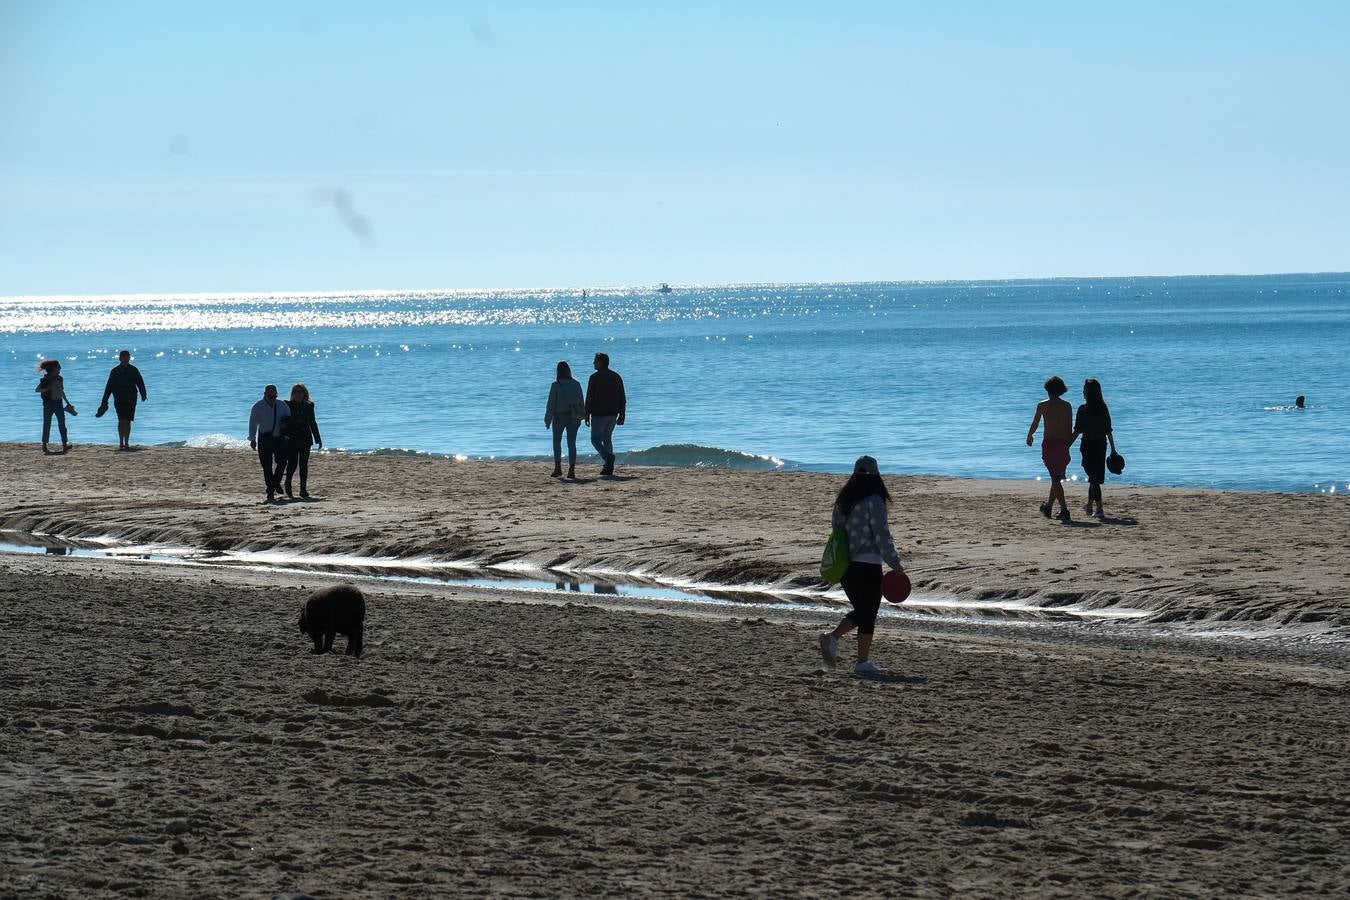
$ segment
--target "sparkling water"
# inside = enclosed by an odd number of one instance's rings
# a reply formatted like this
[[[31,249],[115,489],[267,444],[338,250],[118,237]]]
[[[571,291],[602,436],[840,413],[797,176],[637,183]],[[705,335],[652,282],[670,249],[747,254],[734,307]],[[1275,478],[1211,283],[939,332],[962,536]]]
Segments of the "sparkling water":
[[[327,448],[366,452],[422,452],[480,457],[541,458],[552,454],[543,411],[557,360],[566,359],[584,386],[595,351],[606,351],[628,387],[628,422],[615,433],[621,462],[691,466],[846,470],[858,454],[872,453],[885,471],[1007,478],[1043,476],[1038,449],[1025,447],[1025,435],[1046,376],[1064,376],[1076,406],[1084,377],[1101,380],[1128,468],[1122,480],[1142,483],[1331,492],[1350,492],[1350,416],[1342,395],[1350,386],[1350,274],[975,282],[769,285],[530,291],[0,298],[0,361],[5,373],[0,439],[34,441],[40,436],[37,360],[60,358],[69,396],[82,414],[69,422],[73,443],[116,443],[115,420],[92,417],[118,349],[131,349],[151,396],[137,411],[136,443],[246,446],[248,413],[266,383],[309,385]],[[578,445],[590,452],[584,425]],[[1082,478],[1076,455],[1069,474]],[[1308,408],[1292,408],[1301,393]]]

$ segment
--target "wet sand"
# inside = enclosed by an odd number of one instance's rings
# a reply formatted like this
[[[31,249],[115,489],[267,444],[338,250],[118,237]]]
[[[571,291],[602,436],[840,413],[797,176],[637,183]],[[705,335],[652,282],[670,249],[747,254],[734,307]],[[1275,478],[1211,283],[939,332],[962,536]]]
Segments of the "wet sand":
[[[895,530],[919,591],[1150,610],[1148,619],[1110,627],[1007,628],[886,621],[874,654],[892,673],[876,681],[823,670],[812,641],[834,615],[734,608],[714,617],[613,597],[515,594],[454,586],[371,582],[366,657],[312,656],[295,623],[302,597],[325,576],[80,558],[0,555],[0,625],[6,637],[0,710],[0,894],[292,895],[427,893],[533,896],[770,894],[896,896],[1339,894],[1350,885],[1350,674],[1344,652],[1287,653],[1290,642],[1334,637],[1348,622],[1342,553],[1350,518],[1335,497],[1107,488],[1114,524],[1069,528],[1036,515],[1039,484],[893,478]],[[45,459],[30,445],[0,445],[3,527],[223,549],[243,547],[523,562],[787,585],[811,581],[836,476],[641,469],[622,481],[555,484],[538,465],[323,456],[314,462],[313,503],[264,508],[253,459],[226,451],[84,449]],[[1286,631],[1288,642],[1193,640],[1216,627]]]

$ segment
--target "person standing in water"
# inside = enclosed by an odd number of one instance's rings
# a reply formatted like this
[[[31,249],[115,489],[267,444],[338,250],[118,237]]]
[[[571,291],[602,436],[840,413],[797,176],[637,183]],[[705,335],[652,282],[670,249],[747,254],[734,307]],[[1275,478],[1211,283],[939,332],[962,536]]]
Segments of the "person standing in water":
[[[101,417],[108,411],[108,400],[111,395],[118,421],[119,450],[131,450],[130,438],[134,420],[138,395],[141,400],[148,399],[145,384],[139,369],[131,363],[131,352],[123,349],[119,354],[119,363],[110,372],[96,417]]]
[[[291,414],[286,421],[286,460],[284,468],[284,488],[287,498],[293,498],[292,487],[294,475],[298,469],[300,480],[300,497],[308,499],[307,484],[309,459],[312,444],[322,448],[322,440],[315,416],[315,408],[306,385],[302,383],[294,384],[287,405]],[[278,483],[283,476],[278,475]]]
[[[286,454],[285,424],[291,413],[286,403],[278,399],[278,389],[274,384],[267,384],[264,390],[263,398],[252,407],[249,424],[249,434],[250,446],[257,451],[265,482],[267,502],[272,503],[280,487],[279,482],[285,466]]]
[[[1088,498],[1084,506],[1085,513],[1092,515],[1095,502],[1095,514],[1098,519],[1104,518],[1102,495],[1102,485],[1106,476],[1106,462],[1108,441],[1112,455],[1116,452],[1110,412],[1104,399],[1100,383],[1094,378],[1085,379],[1083,387],[1084,403],[1078,407],[1074,430],[1069,441],[1070,445],[1081,436],[1080,450],[1082,465],[1089,482]]]
[[[823,659],[833,669],[838,663],[838,639],[856,628],[858,632],[856,673],[866,675],[881,674],[884,670],[869,659],[882,593],[882,560],[898,572],[904,569],[889,529],[887,511],[890,495],[880,476],[877,462],[872,456],[862,456],[855,463],[852,475],[838,494],[831,515],[832,527],[842,527],[847,532],[850,562],[840,583],[852,607],[832,632],[820,634],[818,642]]]
[[[65,417],[66,409],[66,400],[60,362],[54,359],[47,359],[38,364],[38,369],[44,373],[35,391],[41,395],[43,408],[42,451],[48,453],[52,416],[56,417],[63,447],[61,452],[67,452],[71,449]]]
[[[1056,375],[1047,380],[1043,386],[1048,395],[1047,399],[1040,402],[1026,437],[1026,446],[1033,446],[1036,429],[1044,421],[1044,433],[1042,439],[1042,458],[1052,481],[1047,501],[1040,506],[1041,514],[1049,519],[1056,499],[1060,505],[1059,520],[1068,522],[1071,518],[1067,506],[1062,482],[1070,459],[1070,437],[1073,431],[1073,407],[1061,397],[1068,389],[1062,378]]]
[[[561,360],[556,367],[556,379],[551,385],[544,418],[545,427],[552,428],[554,464],[552,477],[562,477],[561,462],[561,450],[562,436],[566,433],[568,450],[568,464],[567,478],[575,479],[576,435],[585,413],[585,405],[581,385],[572,376],[569,364]]]
[[[595,373],[590,376],[585,397],[585,420],[591,428],[592,443],[604,462],[601,477],[613,477],[615,461],[612,439],[614,428],[625,424],[626,406],[626,397],[623,380],[620,375],[609,368],[610,362],[608,354],[599,351],[594,358]]]

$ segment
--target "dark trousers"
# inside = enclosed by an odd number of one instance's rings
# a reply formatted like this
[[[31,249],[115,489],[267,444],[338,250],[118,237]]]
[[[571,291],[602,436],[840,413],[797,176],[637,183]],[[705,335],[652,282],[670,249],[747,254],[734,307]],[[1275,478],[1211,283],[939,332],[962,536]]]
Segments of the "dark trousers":
[[[292,488],[292,479],[298,468],[301,493],[307,493],[307,480],[309,459],[312,445],[295,440],[290,440],[284,468],[285,491],[290,495]]]
[[[853,608],[845,617],[852,620],[856,625],[860,634],[873,634],[882,596],[881,588],[882,568],[879,564],[865,563],[853,561],[849,565],[840,583]]]
[[[286,464],[286,440],[281,437],[275,437],[269,434],[259,434],[257,442],[258,454],[264,477],[267,492],[270,496],[279,489],[279,483]]]
[[[42,444],[47,444],[50,438],[51,422],[53,415],[57,418],[59,432],[63,445],[69,443],[63,404],[43,400],[43,416]]]

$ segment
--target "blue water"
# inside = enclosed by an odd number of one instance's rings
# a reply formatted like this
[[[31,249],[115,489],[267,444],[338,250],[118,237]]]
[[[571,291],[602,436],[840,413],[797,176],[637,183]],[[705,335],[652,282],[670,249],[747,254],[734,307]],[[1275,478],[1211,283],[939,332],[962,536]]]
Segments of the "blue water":
[[[1128,459],[1126,482],[1304,491],[1350,491],[1350,274],[1023,281],[678,287],[664,296],[653,290],[434,292],[322,295],[0,298],[0,365],[4,369],[0,439],[35,441],[41,428],[34,364],[45,355],[62,359],[68,395],[82,410],[70,423],[74,443],[115,443],[115,421],[92,416],[117,349],[130,348],[149,385],[150,400],[139,409],[134,439],[142,444],[242,445],[250,407],[266,382],[309,384],[328,447],[367,451],[391,448],[474,457],[539,457],[551,453],[542,413],[557,359],[568,359],[584,384],[594,351],[607,350],[629,389],[629,415],[615,442],[629,463],[841,470],[863,451],[877,456],[884,471],[1012,478],[1042,475],[1038,451],[1024,446],[1025,433],[1047,375],[1062,374],[1075,404],[1083,377],[1099,378],[1111,407],[1119,446]],[[1306,394],[1308,410],[1285,409]]]

